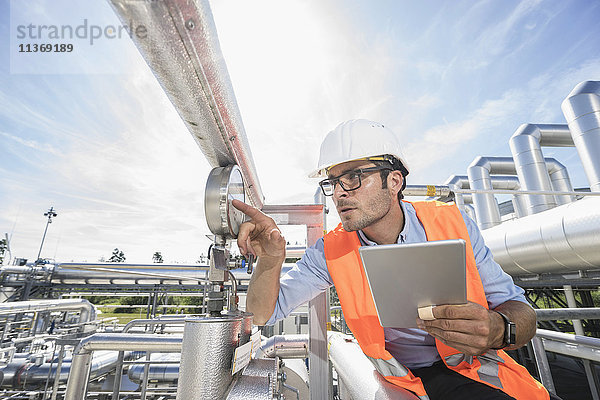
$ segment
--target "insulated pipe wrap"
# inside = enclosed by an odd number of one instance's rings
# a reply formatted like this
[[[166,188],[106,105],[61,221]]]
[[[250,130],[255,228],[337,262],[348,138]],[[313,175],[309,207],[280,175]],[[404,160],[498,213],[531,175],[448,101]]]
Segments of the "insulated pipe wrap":
[[[232,361],[235,348],[243,344],[242,338],[250,338],[250,332],[243,332],[249,325],[243,319],[252,319],[251,313],[237,316],[225,316],[217,318],[198,318],[187,320],[185,326],[177,394],[177,400],[211,399],[222,399],[231,383],[233,378],[232,373]]]
[[[482,232],[485,242],[494,255],[495,261],[499,263],[506,272],[512,275],[535,274],[550,272],[568,272],[600,267],[600,253],[598,249],[600,242],[600,197],[592,197],[557,207],[539,214],[532,215],[516,220],[506,222],[501,225]]]
[[[171,0],[151,1],[129,0],[109,0],[118,16],[126,24],[132,23],[147,27],[148,36],[144,38],[133,35],[133,40],[208,161],[213,167],[237,164],[243,173],[250,202],[258,208],[262,208],[264,199],[242,120],[225,62],[220,47],[217,32],[208,0]]]
[[[570,129],[572,137],[582,163],[589,182],[591,191],[597,192],[600,191],[600,82],[596,81],[584,81],[577,85],[562,103],[561,107]]]

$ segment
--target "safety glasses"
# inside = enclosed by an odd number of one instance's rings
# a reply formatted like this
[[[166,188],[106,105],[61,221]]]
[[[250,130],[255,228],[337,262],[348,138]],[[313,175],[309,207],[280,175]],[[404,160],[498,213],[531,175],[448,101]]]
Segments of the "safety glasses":
[[[335,190],[335,186],[339,183],[341,187],[344,191],[352,191],[361,187],[361,178],[363,174],[384,170],[392,171],[392,168],[384,166],[374,166],[376,167],[371,167],[352,170],[338,176],[326,179],[319,182],[319,186],[321,187],[322,191],[325,196],[332,196]]]

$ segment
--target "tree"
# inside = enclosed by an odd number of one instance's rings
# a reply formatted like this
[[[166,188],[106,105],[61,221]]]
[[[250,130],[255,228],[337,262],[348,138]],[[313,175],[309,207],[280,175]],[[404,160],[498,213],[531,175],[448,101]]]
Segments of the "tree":
[[[0,242],[0,265],[4,264],[3,263],[4,255],[6,251],[8,248],[7,240],[5,239],[1,239]]]
[[[163,263],[163,258],[161,252],[155,252],[153,255],[153,259],[152,259],[154,263]]]
[[[126,260],[126,258],[124,252],[119,250],[118,248],[115,248],[111,256],[108,261],[111,262],[116,263],[125,262]]]

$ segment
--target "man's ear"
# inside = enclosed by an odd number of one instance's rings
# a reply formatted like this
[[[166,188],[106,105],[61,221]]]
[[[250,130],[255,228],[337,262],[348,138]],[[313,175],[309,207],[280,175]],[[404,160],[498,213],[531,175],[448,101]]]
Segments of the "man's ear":
[[[402,190],[403,182],[404,182],[404,178],[399,170],[394,170],[389,173],[388,178],[388,188],[397,194],[398,192]]]

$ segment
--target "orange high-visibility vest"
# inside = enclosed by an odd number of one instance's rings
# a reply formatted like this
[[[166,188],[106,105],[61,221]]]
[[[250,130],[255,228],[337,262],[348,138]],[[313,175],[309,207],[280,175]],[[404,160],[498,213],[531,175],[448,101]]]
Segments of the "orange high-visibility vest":
[[[413,392],[422,399],[429,399],[420,378],[414,376],[411,371],[395,359],[385,348],[384,331],[379,321],[373,299],[360,258],[358,250],[361,245],[357,232],[345,232],[341,225],[324,237],[325,256],[328,268],[337,292],[346,322],[363,351],[381,374],[390,382]],[[468,356],[436,339],[436,348],[447,367],[471,379],[501,390],[516,399],[549,400],[548,391],[505,352],[491,349],[481,356]],[[466,241],[466,261],[467,299],[488,308],[484,290],[476,265],[467,229],[461,214],[456,206],[438,202],[412,202],[418,218],[424,227],[428,241],[452,239],[462,239]]]

